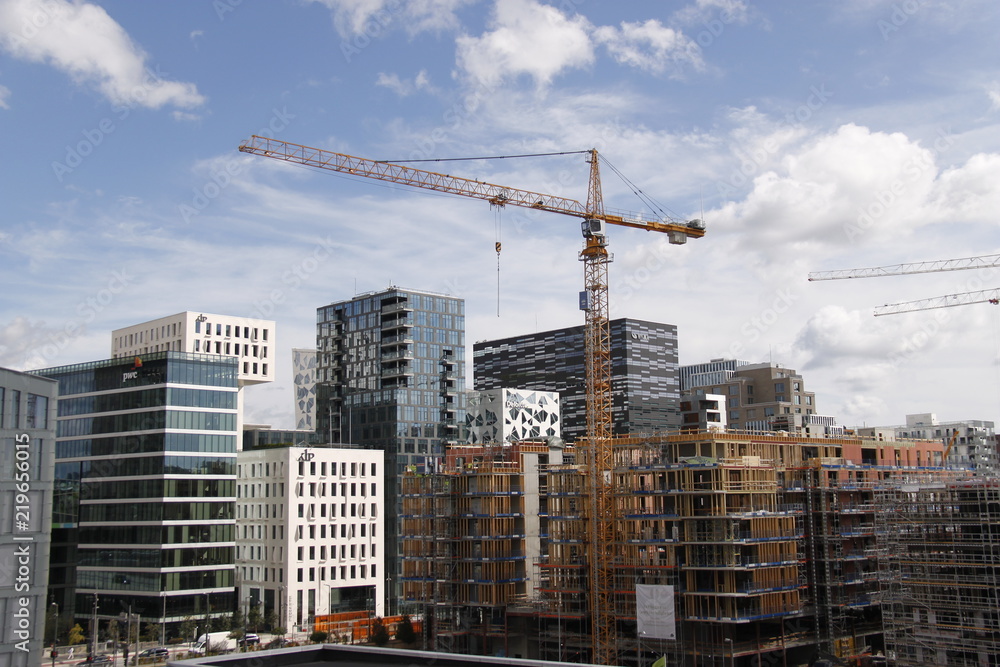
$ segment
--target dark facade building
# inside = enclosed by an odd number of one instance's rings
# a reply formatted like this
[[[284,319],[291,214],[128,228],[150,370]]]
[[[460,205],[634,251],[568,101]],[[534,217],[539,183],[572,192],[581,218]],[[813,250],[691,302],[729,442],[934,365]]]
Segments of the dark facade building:
[[[614,433],[621,434],[661,431],[679,426],[679,391],[677,333],[676,326],[624,318],[610,321]],[[474,344],[474,383],[477,390],[506,388],[556,391],[561,395],[562,437],[571,443],[586,434],[586,418],[584,330],[581,326],[478,343]]]
[[[465,325],[464,300],[440,294],[392,287],[383,291],[367,293],[317,309],[317,432],[331,443],[345,443],[384,450],[386,524],[385,555],[387,572],[397,587],[400,581],[398,527],[398,475],[410,465],[419,470],[432,469],[443,455],[446,446],[460,441],[460,425],[464,425]],[[390,604],[400,596],[388,592]]]
[[[234,572],[238,367],[235,358],[176,352],[159,352],[134,358],[105,360],[41,370],[34,373],[58,380],[59,392],[55,466],[55,494],[52,518],[53,543],[49,582],[56,603],[86,628],[94,614],[101,624],[131,610],[144,628],[149,622],[160,626],[167,637],[176,633],[176,625],[188,617],[202,620],[230,615],[234,607]]]
[[[4,519],[0,526],[0,622],[0,664],[16,666],[41,664],[43,642],[51,644],[61,610],[47,595],[47,569],[50,552],[51,519],[57,385],[53,381],[14,371],[0,368],[0,505]],[[69,628],[63,623],[63,634]]]

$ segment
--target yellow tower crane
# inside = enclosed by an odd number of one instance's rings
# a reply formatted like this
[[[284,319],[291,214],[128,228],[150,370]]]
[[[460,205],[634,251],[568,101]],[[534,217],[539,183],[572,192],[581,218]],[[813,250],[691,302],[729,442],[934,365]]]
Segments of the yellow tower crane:
[[[584,246],[579,256],[584,265],[585,291],[581,293],[581,307],[585,312],[585,366],[588,475],[592,504],[590,522],[590,611],[593,658],[597,664],[612,664],[616,659],[616,621],[612,601],[612,564],[615,539],[615,507],[611,483],[613,465],[612,430],[612,404],[608,284],[608,268],[611,258],[607,249],[606,224],[666,233],[671,244],[685,244],[688,238],[701,238],[706,232],[702,221],[645,220],[642,216],[604,209],[597,150],[584,151],[591,167],[586,205],[576,200],[427,171],[390,162],[367,159],[254,135],[239,147],[240,151],[296,164],[486,201],[495,206],[513,205],[581,218]]]
[[[852,279],[962,270],[992,268],[1000,266],[1000,254],[955,259],[927,261],[866,268],[811,272],[808,277],[808,281]],[[928,298],[920,300],[886,305],[874,309],[874,315],[879,316],[980,303],[990,303],[996,306],[1000,301],[1000,289],[989,289]]]

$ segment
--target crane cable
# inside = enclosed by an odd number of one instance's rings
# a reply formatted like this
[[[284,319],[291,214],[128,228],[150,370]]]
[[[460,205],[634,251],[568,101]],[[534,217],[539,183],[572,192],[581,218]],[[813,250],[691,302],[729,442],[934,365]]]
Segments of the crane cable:
[[[501,285],[500,266],[500,258],[502,245],[501,241],[502,225],[502,213],[503,207],[497,206],[495,213],[495,249],[497,257],[497,317],[500,318],[500,289]]]

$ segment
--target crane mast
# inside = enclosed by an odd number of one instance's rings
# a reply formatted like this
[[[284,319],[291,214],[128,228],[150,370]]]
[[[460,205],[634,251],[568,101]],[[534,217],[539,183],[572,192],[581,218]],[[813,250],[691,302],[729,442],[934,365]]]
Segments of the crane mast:
[[[597,664],[612,664],[616,661],[617,633],[612,597],[612,565],[614,554],[616,505],[611,481],[613,467],[611,362],[608,287],[608,266],[612,258],[607,249],[606,224],[666,233],[670,243],[678,245],[706,234],[701,219],[682,223],[669,220],[648,220],[634,213],[605,210],[599,170],[599,157],[596,150],[587,151],[590,173],[586,205],[572,199],[418,169],[394,163],[363,158],[254,135],[239,147],[239,151],[292,163],[485,201],[496,206],[512,205],[581,218],[584,246],[579,256],[584,265],[584,291],[581,295],[581,307],[585,312],[586,437],[583,449],[588,462],[589,490],[591,498],[589,573],[591,581],[590,607],[593,659]]]

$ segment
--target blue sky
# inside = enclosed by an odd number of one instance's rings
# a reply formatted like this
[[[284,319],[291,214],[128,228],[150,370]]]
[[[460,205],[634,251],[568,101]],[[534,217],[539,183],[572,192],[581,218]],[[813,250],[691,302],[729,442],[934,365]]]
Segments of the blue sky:
[[[1000,308],[978,305],[875,318],[874,306],[1000,286],[996,271],[941,273],[859,281],[806,282],[808,272],[997,253],[1000,183],[1000,5],[984,0],[962,2],[845,0],[822,2],[523,0],[315,0],[140,3],[122,1],[0,0],[0,254],[0,365],[22,369],[106,358],[114,328],[186,310],[269,317],[279,322],[279,381],[248,391],[248,422],[292,424],[290,348],[314,345],[315,307],[393,284],[465,297],[468,342],[580,324],[575,295],[582,287],[579,228],[573,218],[515,210],[493,211],[486,204],[297,168],[236,151],[251,133],[376,159],[444,158],[596,149],[675,218],[704,217],[708,234],[679,248],[640,230],[612,229],[611,301],[614,315],[677,324],[682,364],[727,357],[783,363],[802,372],[820,410],[850,425],[900,424],[908,413],[935,412],[941,420],[996,419],[1000,392]],[[588,168],[580,155],[431,164],[428,169],[585,200]],[[602,173],[606,206],[640,211],[644,205],[607,166]],[[494,242],[504,243],[498,273]]]

